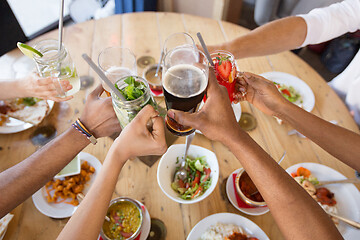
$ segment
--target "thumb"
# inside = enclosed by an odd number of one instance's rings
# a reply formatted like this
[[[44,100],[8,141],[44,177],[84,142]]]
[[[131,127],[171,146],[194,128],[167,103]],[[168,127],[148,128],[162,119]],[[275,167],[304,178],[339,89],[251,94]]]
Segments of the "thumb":
[[[195,126],[197,122],[196,119],[196,113],[191,113],[170,109],[167,114],[167,116],[173,119],[177,122],[182,125],[189,126],[195,128],[197,127]]]

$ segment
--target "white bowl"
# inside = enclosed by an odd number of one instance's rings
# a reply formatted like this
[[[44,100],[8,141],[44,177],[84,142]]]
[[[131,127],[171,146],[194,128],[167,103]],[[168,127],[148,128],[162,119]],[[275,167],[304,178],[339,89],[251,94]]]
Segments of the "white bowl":
[[[176,202],[186,204],[190,204],[198,202],[204,199],[210,195],[215,188],[217,184],[219,176],[219,167],[217,159],[215,154],[211,151],[202,147],[194,145],[189,146],[188,155],[193,158],[205,156],[208,164],[211,170],[210,176],[212,180],[210,187],[206,190],[204,194],[200,196],[190,200],[185,200],[180,197],[180,195],[171,188],[171,184],[173,180],[175,172],[175,168],[180,164],[176,164],[177,157],[183,157],[185,150],[185,144],[178,144],[170,146],[165,154],[161,158],[158,166],[157,175],[157,180],[159,185],[161,189],[165,194],[169,198]]]

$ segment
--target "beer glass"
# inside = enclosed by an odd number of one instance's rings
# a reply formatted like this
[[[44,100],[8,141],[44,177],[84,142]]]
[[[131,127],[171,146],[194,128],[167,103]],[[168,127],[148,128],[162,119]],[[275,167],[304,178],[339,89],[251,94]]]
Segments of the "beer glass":
[[[163,89],[167,110],[172,109],[184,111],[192,113],[197,111],[199,104],[203,98],[208,84],[208,79],[209,65],[204,53],[192,47],[186,46],[180,46],[182,47],[177,47],[171,50],[165,55],[162,78]],[[179,136],[185,136],[192,133],[196,130],[189,126],[184,126],[178,123],[173,119],[167,116],[166,117],[166,125],[170,132]]]
[[[120,47],[114,46],[116,47],[110,47],[105,49],[99,54],[98,59],[98,64],[101,69],[114,85],[118,80],[127,76],[137,75],[137,71],[136,58],[129,48]],[[103,82],[102,84],[104,89],[108,92],[110,92],[110,88]]]

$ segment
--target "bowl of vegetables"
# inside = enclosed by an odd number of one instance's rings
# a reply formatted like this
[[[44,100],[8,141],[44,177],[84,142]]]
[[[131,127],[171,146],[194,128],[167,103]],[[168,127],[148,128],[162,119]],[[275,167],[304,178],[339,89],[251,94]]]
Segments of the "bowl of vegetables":
[[[143,214],[141,206],[139,205],[137,201],[126,197],[119,197],[111,201],[107,212],[106,217],[100,232],[101,237],[105,240],[119,239],[128,240],[136,239],[140,235],[143,222]]]
[[[157,180],[160,187],[166,196],[176,202],[186,204],[190,204],[198,202],[209,196],[215,188],[217,184],[219,176],[219,165],[215,154],[211,151],[202,147],[194,145],[191,145],[188,151],[188,156],[184,160],[185,144],[177,144],[169,147],[167,151],[160,160],[157,172]],[[175,174],[182,167],[182,161],[185,161],[184,168],[187,176],[183,179],[175,178]]]

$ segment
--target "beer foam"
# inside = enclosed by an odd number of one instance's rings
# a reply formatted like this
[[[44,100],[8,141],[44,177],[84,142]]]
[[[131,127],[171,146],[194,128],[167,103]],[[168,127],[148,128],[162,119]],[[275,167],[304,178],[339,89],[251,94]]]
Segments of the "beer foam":
[[[206,74],[199,68],[189,64],[180,64],[172,67],[167,70],[163,79],[163,86],[167,92],[177,97],[183,98],[187,98],[195,96],[201,94],[206,89],[208,81],[207,82]]]

